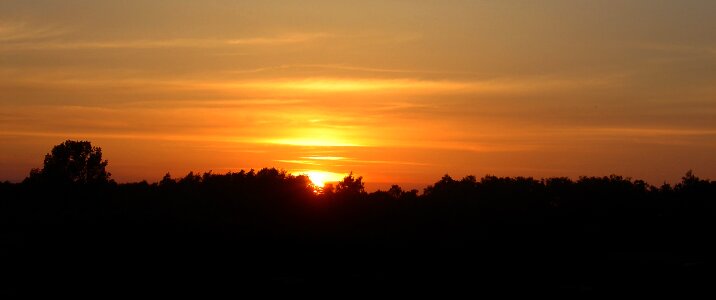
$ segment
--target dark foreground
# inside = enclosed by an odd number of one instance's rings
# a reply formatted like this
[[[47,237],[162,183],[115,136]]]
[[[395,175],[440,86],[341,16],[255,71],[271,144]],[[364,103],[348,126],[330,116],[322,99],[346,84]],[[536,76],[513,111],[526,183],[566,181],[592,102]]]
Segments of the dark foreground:
[[[715,283],[716,183],[699,179],[689,173],[679,185],[656,187],[616,176],[582,178],[578,180],[485,177],[454,180],[446,176],[419,195],[416,191],[403,191],[396,187],[387,192],[364,193],[360,179],[350,178],[317,196],[304,176],[295,177],[269,168],[257,172],[193,175],[177,180],[166,178],[157,184],[56,184],[28,181],[22,184],[0,184],[0,254],[3,264],[2,294],[182,296],[243,295],[252,290],[263,294],[294,293],[330,294],[337,297],[378,292],[476,296],[496,294],[618,295],[623,293],[644,294],[712,294]]]

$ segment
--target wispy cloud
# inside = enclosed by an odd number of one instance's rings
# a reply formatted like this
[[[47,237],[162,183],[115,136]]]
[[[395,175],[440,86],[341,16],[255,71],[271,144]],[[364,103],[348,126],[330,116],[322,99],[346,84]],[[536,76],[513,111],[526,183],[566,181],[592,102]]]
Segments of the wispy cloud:
[[[176,38],[170,39],[156,38],[109,40],[72,40],[64,39],[60,40],[53,38],[68,32],[56,30],[51,28],[31,29],[16,26],[10,27],[0,27],[0,41],[5,42],[0,46],[0,50],[10,51],[33,50],[80,50],[143,49],[184,48],[223,48],[257,46],[280,46],[294,44],[306,43],[331,37],[331,34],[323,33],[302,33],[282,34],[270,36],[264,36],[240,38]]]
[[[9,130],[0,130],[0,136],[19,136],[42,137],[73,138],[79,138],[83,139],[90,138],[100,138],[124,140],[169,141],[194,142],[251,142],[247,140],[239,140],[234,138],[234,140],[227,140],[227,136],[194,135],[186,134],[186,135],[159,133],[105,133],[97,131],[52,131],[30,130],[19,131]]]
[[[326,161],[335,161],[344,160],[348,159],[346,157],[334,156],[309,156],[305,157],[300,157],[303,159],[315,160]]]
[[[537,93],[620,86],[629,80],[628,75],[620,74],[607,74],[600,76],[574,76],[570,77],[542,76],[482,79],[426,79],[419,76],[405,76],[386,78],[380,76],[362,77],[358,76],[290,77],[273,77],[262,79],[232,76],[221,72],[200,78],[196,76],[181,78],[174,76],[160,76],[138,72],[130,73],[115,71],[98,73],[92,70],[44,70],[40,72],[33,69],[0,69],[0,75],[6,78],[0,85],[5,86],[19,84],[24,86],[37,85],[44,88],[59,87],[83,88],[83,89],[120,87],[124,90],[131,89],[135,91],[150,90],[157,92],[180,92],[185,95],[193,90],[201,92],[205,99],[207,91],[222,94],[226,97],[239,93],[245,98],[314,98],[323,94],[328,95],[338,93],[394,94],[407,95],[445,93],[456,94],[512,94]],[[393,99],[391,103],[401,103],[399,99]]]
[[[302,33],[282,35],[267,37],[255,37],[236,39],[228,39],[223,42],[230,45],[282,45],[289,44],[302,43],[333,37],[336,35],[318,32],[316,33]]]
[[[277,162],[301,165],[307,165],[329,167],[359,166],[372,165],[391,165],[420,166],[429,166],[432,164],[411,161],[391,160],[377,160],[365,159],[351,158],[339,156],[305,156],[298,159],[288,159],[274,160]]]
[[[404,165],[423,166],[430,165],[426,163],[414,162],[410,161],[388,160],[367,160],[351,158],[339,156],[306,156],[301,158],[302,160],[297,161],[309,164],[318,164],[314,161],[320,161],[328,163],[335,162],[351,163],[368,164],[398,165]]]
[[[471,72],[445,71],[435,70],[405,69],[388,68],[366,67],[343,64],[286,64],[288,65],[283,65],[264,67],[251,69],[230,71],[233,73],[241,74],[248,73],[256,73],[297,69],[303,69],[312,70],[316,69],[346,71],[366,73],[376,73],[399,74],[441,74],[448,75],[452,74],[467,75],[474,75],[477,73]]]
[[[399,165],[420,166],[427,166],[431,165],[431,164],[419,162],[405,161],[393,160],[367,160],[354,159],[350,160],[346,160],[349,162],[367,164],[393,165]]]
[[[49,26],[35,27],[23,22],[0,22],[0,41],[6,46],[10,43],[28,43],[39,40],[58,36],[68,33],[67,29],[54,26]],[[5,47],[3,45],[0,49]]]
[[[579,128],[567,131],[573,133],[596,135],[619,136],[629,136],[652,137],[668,137],[691,136],[716,136],[716,129],[698,128],[700,129],[688,128],[656,128],[634,127],[593,127],[589,128]]]
[[[256,142],[261,143],[292,146],[311,147],[359,147],[364,145],[336,137],[330,136],[323,138],[318,137],[316,138],[300,138],[285,138],[263,139],[256,140]]]
[[[712,44],[703,44],[699,45],[689,44],[683,44],[673,43],[669,44],[665,43],[636,43],[633,47],[643,50],[652,51],[675,54],[683,55],[700,56],[712,56],[716,55],[716,45]]]
[[[252,88],[265,89],[293,90],[319,92],[343,92],[380,91],[428,89],[435,90],[451,90],[467,88],[469,85],[465,83],[449,81],[433,81],[409,79],[348,79],[318,78],[316,79],[286,80],[237,83],[238,86],[243,86]]]
[[[321,164],[314,161],[306,160],[274,160],[277,162],[293,164],[304,165],[319,165]]]

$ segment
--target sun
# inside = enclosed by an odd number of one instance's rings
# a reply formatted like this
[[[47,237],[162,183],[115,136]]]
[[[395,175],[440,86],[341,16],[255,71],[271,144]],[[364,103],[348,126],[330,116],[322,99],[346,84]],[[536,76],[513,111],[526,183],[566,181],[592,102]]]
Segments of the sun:
[[[320,188],[324,187],[326,183],[340,181],[343,177],[343,175],[338,173],[323,171],[312,170],[308,171],[302,173],[308,176],[310,180],[315,186]]]

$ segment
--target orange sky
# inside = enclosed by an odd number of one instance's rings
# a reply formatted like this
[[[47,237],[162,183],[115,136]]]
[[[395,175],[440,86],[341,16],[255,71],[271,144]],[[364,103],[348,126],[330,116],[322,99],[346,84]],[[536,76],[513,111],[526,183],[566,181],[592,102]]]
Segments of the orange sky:
[[[312,171],[362,174],[372,189],[395,183],[418,189],[448,173],[456,177],[487,174],[537,177],[622,174],[654,183],[674,182],[690,168],[700,177],[716,178],[716,19],[715,1],[541,1],[359,1],[272,1],[268,4],[234,1],[3,1],[0,5],[0,180],[21,181],[33,167],[41,167],[43,155],[64,139],[84,139],[100,146],[117,181],[158,180],[167,172],[181,176],[190,171],[224,172],[273,166],[297,173]]]

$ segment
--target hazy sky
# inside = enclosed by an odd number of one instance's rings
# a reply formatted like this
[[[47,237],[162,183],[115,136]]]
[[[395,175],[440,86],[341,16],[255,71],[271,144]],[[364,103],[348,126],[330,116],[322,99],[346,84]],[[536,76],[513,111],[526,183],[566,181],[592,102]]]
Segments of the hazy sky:
[[[391,182],[415,188],[436,181],[443,175],[569,176],[618,174],[645,179],[653,184],[676,181],[690,168],[700,177],[716,177],[716,1],[364,1],[27,1],[0,1],[0,180],[22,180],[32,167],[41,167],[44,154],[64,139],[84,139],[100,146],[117,181],[158,180],[168,171],[183,177],[189,170],[223,172],[272,166],[298,173],[312,170],[344,174],[352,170],[377,188]]]

